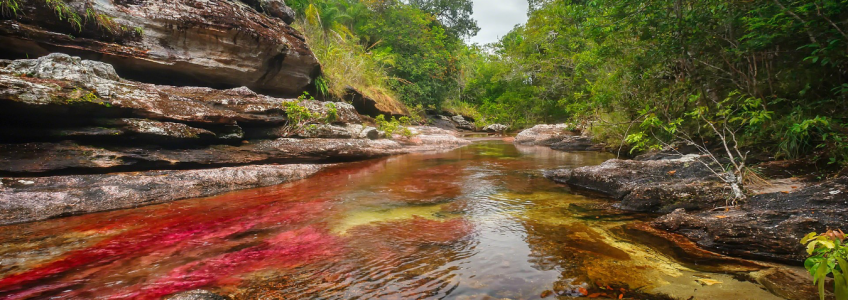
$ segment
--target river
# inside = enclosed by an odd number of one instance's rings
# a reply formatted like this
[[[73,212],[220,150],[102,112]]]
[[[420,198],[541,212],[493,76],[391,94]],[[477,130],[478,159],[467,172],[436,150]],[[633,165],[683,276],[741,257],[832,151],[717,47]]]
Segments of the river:
[[[621,233],[621,225],[648,220],[648,216],[603,209],[609,200],[581,195],[542,177],[543,169],[594,165],[612,157],[604,152],[564,153],[541,147],[517,147],[499,140],[486,140],[450,152],[406,155],[334,166],[309,179],[279,186],[228,193],[220,196],[0,227],[0,299],[156,299],[185,290],[204,289],[236,299],[567,299],[573,297],[645,299],[778,299],[758,285],[728,274],[693,269],[690,262],[683,262]]]

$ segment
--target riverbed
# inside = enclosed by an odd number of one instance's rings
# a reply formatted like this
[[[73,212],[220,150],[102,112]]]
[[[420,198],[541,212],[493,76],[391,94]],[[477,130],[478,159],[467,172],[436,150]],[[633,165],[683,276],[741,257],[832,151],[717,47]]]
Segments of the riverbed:
[[[622,226],[654,217],[613,210],[607,200],[574,191],[543,178],[544,169],[596,165],[614,156],[606,153],[593,152],[563,153],[543,147],[523,147],[497,140],[484,140],[460,149],[438,153],[412,154],[333,166],[308,179],[277,186],[229,193],[219,196],[0,227],[0,299],[158,299],[185,291],[202,289],[236,299],[570,299],[574,297],[650,299],[780,299],[749,280],[721,272],[706,272],[623,233]]]

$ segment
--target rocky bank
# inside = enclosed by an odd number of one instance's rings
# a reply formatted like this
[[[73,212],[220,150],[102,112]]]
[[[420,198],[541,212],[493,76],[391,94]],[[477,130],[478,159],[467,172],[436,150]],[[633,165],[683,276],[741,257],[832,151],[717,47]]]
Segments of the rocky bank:
[[[798,242],[803,236],[813,231],[820,232],[844,227],[848,222],[848,177],[844,176],[805,186],[799,183],[792,187],[764,186],[751,192],[748,199],[735,206],[727,207],[731,198],[730,189],[703,163],[711,159],[696,153],[684,155],[676,151],[665,151],[640,156],[634,159],[611,159],[599,165],[568,169],[556,169],[545,172],[548,178],[576,189],[604,195],[613,199],[615,209],[658,214],[658,218],[638,229],[626,229],[640,237],[653,236],[680,247],[684,240],[704,249],[729,256],[797,264],[807,257],[804,247]],[[515,140],[515,144],[529,144],[546,146],[561,145],[567,149],[582,148],[567,146],[578,133],[568,130],[569,125],[541,125],[519,133]],[[683,153],[693,153],[682,148]]]
[[[34,221],[53,217],[132,207],[189,198],[208,196],[232,190],[272,185],[306,177],[320,170],[325,164],[373,158],[396,154],[454,148],[468,143],[454,132],[428,127],[410,127],[412,136],[389,135],[365,124],[354,106],[347,103],[273,97],[257,93],[246,87],[222,90],[204,87],[185,87],[144,83],[121,78],[110,64],[54,53],[40,58],[6,61],[0,72],[0,168],[0,224]],[[300,108],[316,117],[305,124],[295,124],[286,110]]]

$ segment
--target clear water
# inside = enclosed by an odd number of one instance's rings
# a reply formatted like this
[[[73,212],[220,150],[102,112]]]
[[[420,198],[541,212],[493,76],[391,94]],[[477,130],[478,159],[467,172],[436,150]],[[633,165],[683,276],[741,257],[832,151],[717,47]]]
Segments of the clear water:
[[[643,217],[593,208],[607,200],[578,195],[540,176],[543,169],[600,164],[611,156],[601,153],[563,153],[540,147],[517,147],[500,141],[483,141],[455,151],[435,154],[413,154],[333,167],[309,179],[289,184],[133,209],[71,217],[0,228],[0,299],[157,299],[182,291],[204,289],[239,299],[569,299],[573,297],[644,299],[667,299],[664,295],[686,299],[776,299],[755,283],[735,280],[731,275],[694,270],[647,246],[621,236],[618,228]],[[697,281],[706,278],[719,282],[710,286]]]

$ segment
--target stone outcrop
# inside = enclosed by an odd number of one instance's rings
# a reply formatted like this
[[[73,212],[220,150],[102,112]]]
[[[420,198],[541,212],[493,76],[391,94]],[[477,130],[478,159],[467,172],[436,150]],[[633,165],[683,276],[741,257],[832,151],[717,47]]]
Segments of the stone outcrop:
[[[325,114],[332,109],[328,103],[311,100],[283,99],[258,94],[245,87],[226,90],[218,90],[209,88],[164,86],[121,80],[108,64],[84,60],[62,54],[52,54],[38,59],[18,60],[0,70],[0,113],[7,122],[26,126],[31,124],[36,128],[53,125],[66,129],[75,126],[83,127],[117,125],[134,132],[157,132],[161,135],[174,132],[173,138],[190,137],[205,134],[200,127],[206,126],[209,133],[229,137],[240,130],[237,126],[248,128],[282,126],[287,120],[282,104],[286,102],[297,101],[303,106],[316,113]],[[334,103],[338,123],[358,123],[363,121],[351,105],[344,103]],[[169,130],[152,128],[156,126],[173,127]],[[103,121],[110,118],[126,119],[122,121]],[[154,120],[160,123],[142,120],[131,120],[126,118]],[[165,124],[161,122],[186,124],[182,125]],[[173,126],[184,126],[180,130]]]
[[[323,169],[323,165],[292,164],[288,165],[265,165],[196,170],[176,170],[133,173],[59,176],[36,178],[0,178],[0,225],[41,220],[55,217],[134,207],[191,198],[210,196],[228,191],[274,185],[307,177]]]
[[[509,129],[509,126],[508,126],[501,124],[492,124],[483,128],[482,130],[488,132],[502,133]]]
[[[111,65],[56,53],[39,58],[6,62],[0,73],[0,177],[0,224],[32,221],[61,216],[124,208],[211,195],[232,190],[272,185],[309,176],[328,163],[359,160],[412,152],[452,149],[469,143],[452,132],[430,127],[411,127],[411,137],[398,136],[393,139],[380,139],[376,128],[361,124],[363,119],[351,104],[279,98],[258,94],[245,87],[222,90],[200,87],[179,87],[136,82],[120,78]],[[305,114],[310,116],[304,123],[301,118]],[[295,109],[298,113],[290,115],[289,109]]]
[[[66,11],[62,17],[55,13],[54,5],[44,1],[24,0],[18,13],[13,17],[0,19],[0,50],[16,57],[39,57],[54,52],[62,52],[109,63],[124,77],[146,82],[224,88],[247,87],[258,92],[281,96],[296,96],[313,84],[313,80],[320,74],[320,64],[307,45],[303,36],[283,21],[291,21],[293,12],[279,0],[255,0],[254,6],[263,8],[267,15],[240,1],[212,0],[200,2],[191,0],[163,1],[130,1],[110,0],[98,1],[66,0],[67,5],[77,14],[70,17]],[[78,23],[73,21],[75,17],[81,19],[90,12],[98,17]]]
[[[736,256],[784,261],[799,262],[806,258],[804,247],[799,242],[802,237],[811,232],[824,232],[829,229],[844,229],[848,221],[848,176],[835,179],[787,193],[781,192],[756,195],[737,208],[725,211],[692,212],[688,213],[683,210],[678,210],[657,220],[653,223],[656,227],[684,235],[694,241],[701,247]]]
[[[558,124],[554,125],[538,125],[520,132],[516,135],[514,143],[518,145],[527,145],[550,146],[557,143],[562,142],[564,138],[579,135],[579,131],[576,130],[575,127],[568,124]]]
[[[445,111],[441,112],[429,111],[427,117],[429,123],[435,127],[453,131],[454,130],[476,131],[478,129],[474,123],[474,119],[470,117],[461,115],[454,115]]]
[[[617,206],[623,209],[646,212],[670,212],[678,208],[695,209],[704,209],[724,206],[729,196],[726,187],[711,171],[697,160],[706,158],[694,155],[673,159],[639,161],[633,160],[608,160],[600,165],[549,171],[546,176],[555,181],[579,188],[601,193],[620,201]]]

